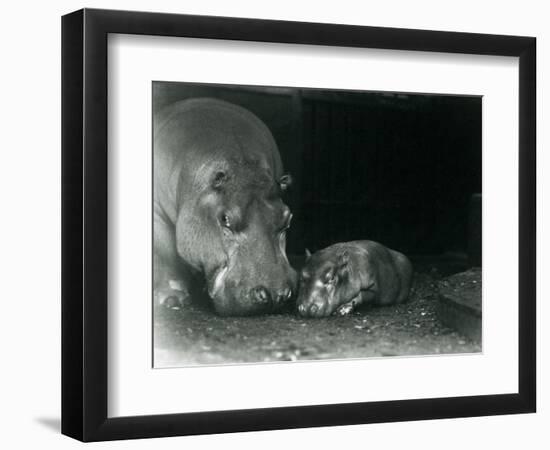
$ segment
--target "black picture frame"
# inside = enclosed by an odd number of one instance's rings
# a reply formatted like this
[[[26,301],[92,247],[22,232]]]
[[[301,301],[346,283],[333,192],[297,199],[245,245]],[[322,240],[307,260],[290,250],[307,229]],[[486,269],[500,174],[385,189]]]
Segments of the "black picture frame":
[[[536,412],[536,51],[536,38],[526,37],[263,20],[251,19],[84,9],[62,17],[62,433],[83,441],[92,441],[338,425]],[[107,201],[107,37],[109,33],[185,37],[385,49],[510,56],[519,57],[519,324],[519,393],[324,405],[107,418]]]

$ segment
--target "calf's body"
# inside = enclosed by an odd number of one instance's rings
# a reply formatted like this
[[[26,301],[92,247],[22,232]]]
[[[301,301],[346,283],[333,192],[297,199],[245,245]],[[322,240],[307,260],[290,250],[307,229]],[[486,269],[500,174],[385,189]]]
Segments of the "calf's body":
[[[362,304],[388,305],[401,303],[407,300],[412,280],[412,265],[405,255],[373,241],[362,240],[335,244],[317,252],[309,257],[301,273],[297,305],[299,314],[306,317],[324,317],[334,314],[346,315]]]

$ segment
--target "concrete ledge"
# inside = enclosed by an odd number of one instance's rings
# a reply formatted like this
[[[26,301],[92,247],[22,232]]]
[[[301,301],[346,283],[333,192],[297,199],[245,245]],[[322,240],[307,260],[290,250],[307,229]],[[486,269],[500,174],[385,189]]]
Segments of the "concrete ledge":
[[[447,326],[455,329],[470,339],[476,342],[481,342],[482,334],[482,310],[481,287],[481,269],[474,268],[467,271],[453,275],[442,280],[438,284],[439,296],[438,315],[442,323]]]

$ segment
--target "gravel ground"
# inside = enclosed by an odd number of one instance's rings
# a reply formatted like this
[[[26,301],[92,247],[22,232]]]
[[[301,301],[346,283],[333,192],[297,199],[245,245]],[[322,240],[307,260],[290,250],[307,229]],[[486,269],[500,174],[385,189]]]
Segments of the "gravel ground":
[[[445,273],[445,269],[428,266],[417,271],[409,302],[401,305],[384,307],[367,307],[346,317],[333,317],[322,319],[304,319],[297,316],[290,310],[280,314],[255,317],[225,318],[217,316],[202,301],[188,302],[179,309],[171,309],[156,305],[154,312],[154,351],[155,367],[170,367],[200,364],[220,364],[327,359],[359,358],[389,356],[463,353],[481,352],[481,345],[444,326],[439,320],[437,314],[438,295],[437,284]]]

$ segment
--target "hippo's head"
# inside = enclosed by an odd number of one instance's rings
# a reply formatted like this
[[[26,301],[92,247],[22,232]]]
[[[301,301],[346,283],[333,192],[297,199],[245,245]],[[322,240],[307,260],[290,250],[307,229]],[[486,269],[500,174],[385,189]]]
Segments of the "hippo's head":
[[[306,263],[300,274],[299,287],[299,295],[297,301],[298,313],[304,317],[328,317],[341,305],[352,299],[360,290],[358,280],[350,276],[349,251],[336,251],[329,247],[312,255],[306,249]]]
[[[290,210],[280,197],[291,181],[290,175],[286,175],[276,178],[268,168],[264,167],[255,160],[235,159],[208,168],[207,183],[203,186],[194,206],[186,210],[177,220],[178,252],[184,255],[204,274],[207,290],[217,312],[222,315],[249,315],[275,311],[289,301],[294,294],[297,275],[288,262],[286,251],[286,233],[291,223],[292,215]]]

